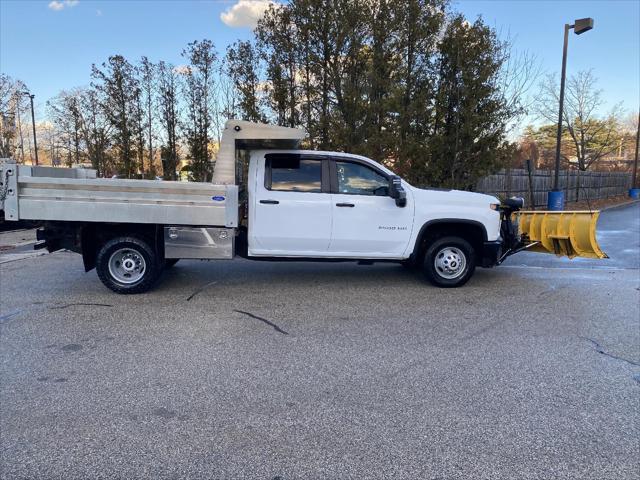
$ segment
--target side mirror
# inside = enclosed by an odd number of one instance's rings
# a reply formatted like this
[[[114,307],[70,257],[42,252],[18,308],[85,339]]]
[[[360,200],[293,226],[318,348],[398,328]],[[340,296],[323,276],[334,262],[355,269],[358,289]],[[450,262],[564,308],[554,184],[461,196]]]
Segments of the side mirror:
[[[402,185],[400,177],[395,175],[389,178],[389,197],[394,198],[398,207],[405,207],[407,202],[406,199],[406,193]]]

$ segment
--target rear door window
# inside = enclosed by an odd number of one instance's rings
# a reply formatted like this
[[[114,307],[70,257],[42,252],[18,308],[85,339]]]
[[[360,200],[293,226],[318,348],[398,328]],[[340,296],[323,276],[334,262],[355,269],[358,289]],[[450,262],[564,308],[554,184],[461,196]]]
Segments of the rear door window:
[[[266,185],[267,190],[280,191],[318,193],[322,193],[323,160],[319,158],[306,158],[300,155],[266,155]]]

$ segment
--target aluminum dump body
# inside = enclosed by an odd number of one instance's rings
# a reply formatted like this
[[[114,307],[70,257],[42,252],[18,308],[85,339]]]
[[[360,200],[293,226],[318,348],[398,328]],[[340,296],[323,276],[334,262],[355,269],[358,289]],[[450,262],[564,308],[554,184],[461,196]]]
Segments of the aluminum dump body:
[[[230,120],[225,127],[212,183],[93,178],[89,170],[19,166],[6,160],[0,164],[0,207],[5,213],[5,220],[33,220],[205,226],[234,228],[238,226],[238,187],[235,181],[235,167],[237,149],[270,148],[295,148],[306,134],[305,130]]]
[[[236,227],[238,220],[238,188],[234,185],[215,185],[208,183],[173,182],[146,180],[80,178],[31,176],[31,168],[5,163],[1,168],[10,172],[4,206],[6,220],[33,220],[154,224],[205,225]]]

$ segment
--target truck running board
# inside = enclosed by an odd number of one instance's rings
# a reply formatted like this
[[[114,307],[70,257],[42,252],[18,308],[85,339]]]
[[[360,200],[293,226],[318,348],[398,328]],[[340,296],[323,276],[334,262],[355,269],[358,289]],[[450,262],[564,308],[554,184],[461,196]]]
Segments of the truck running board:
[[[520,211],[515,214],[519,228],[519,232],[525,245],[532,244],[527,250],[542,253],[551,253],[558,256],[595,258],[600,259],[609,258],[599,247],[596,237],[596,225],[600,211]]]

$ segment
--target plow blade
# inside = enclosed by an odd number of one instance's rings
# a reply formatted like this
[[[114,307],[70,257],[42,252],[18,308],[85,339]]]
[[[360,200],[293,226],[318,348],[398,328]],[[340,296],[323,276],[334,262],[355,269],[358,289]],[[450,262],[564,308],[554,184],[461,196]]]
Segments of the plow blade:
[[[519,232],[522,236],[522,241],[532,245],[526,250],[544,253],[550,253],[571,258],[577,257],[598,258],[609,258],[599,247],[596,237],[596,225],[600,211],[521,211],[516,214],[518,219]]]

